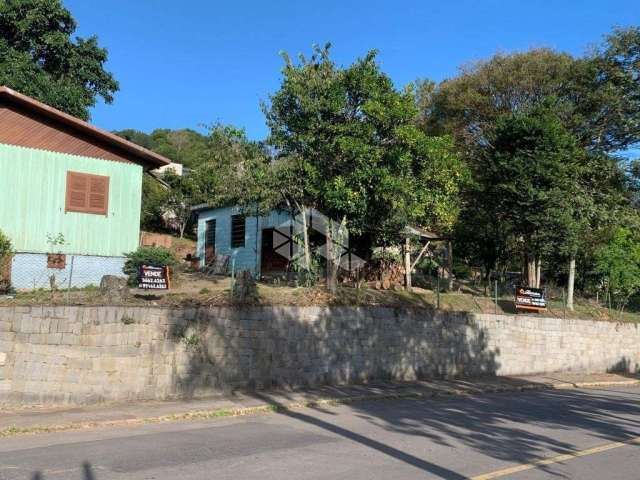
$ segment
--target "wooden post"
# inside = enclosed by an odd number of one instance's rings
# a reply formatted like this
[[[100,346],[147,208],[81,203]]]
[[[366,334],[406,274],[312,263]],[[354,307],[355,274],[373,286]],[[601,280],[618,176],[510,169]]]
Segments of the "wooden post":
[[[337,291],[337,266],[335,262],[334,231],[334,225],[333,221],[329,221],[327,226],[326,235],[326,271],[327,277],[326,281],[328,290],[331,294],[335,295]]]
[[[410,247],[411,243],[408,235],[405,239],[404,251],[405,275],[405,289],[410,292],[412,288],[411,277],[411,273],[412,265],[411,267]]]
[[[568,286],[566,306],[570,311],[574,311],[574,291],[575,277],[576,261],[574,256],[572,256],[569,263],[569,269]]]
[[[453,289],[453,260],[452,243],[449,239],[447,249],[448,281],[447,289],[450,293]]]

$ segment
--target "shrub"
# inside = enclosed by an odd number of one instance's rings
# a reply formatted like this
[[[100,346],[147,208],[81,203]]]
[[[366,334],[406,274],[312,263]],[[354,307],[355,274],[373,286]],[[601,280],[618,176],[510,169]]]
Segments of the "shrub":
[[[144,247],[139,247],[136,251],[125,254],[127,260],[122,271],[129,277],[129,284],[132,286],[136,285],[140,266],[144,265],[160,267],[171,266],[176,265],[177,261],[175,257],[170,250],[162,247],[157,247],[148,246]]]
[[[0,230],[0,260],[1,260],[13,254],[13,249],[12,244],[9,238]]]
[[[614,231],[610,242],[595,251],[595,270],[602,278],[610,296],[615,301],[617,309],[622,312],[631,297],[640,292],[640,236],[629,228],[621,227]]]
[[[10,290],[10,284],[8,279],[3,276],[6,266],[6,262],[8,262],[13,254],[13,249],[12,244],[9,238],[0,230],[0,292],[5,292]]]

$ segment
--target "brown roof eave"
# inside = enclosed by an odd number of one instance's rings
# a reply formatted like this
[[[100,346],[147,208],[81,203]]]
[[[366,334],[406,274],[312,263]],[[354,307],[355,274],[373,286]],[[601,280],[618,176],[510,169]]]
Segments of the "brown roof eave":
[[[147,169],[156,168],[169,164],[170,160],[158,154],[107,131],[103,130],[73,116],[56,109],[30,97],[19,93],[5,86],[0,86],[0,98],[5,98],[16,104],[59,122],[66,126],[83,133],[89,137],[101,142],[104,142],[131,155],[133,161],[140,164]]]

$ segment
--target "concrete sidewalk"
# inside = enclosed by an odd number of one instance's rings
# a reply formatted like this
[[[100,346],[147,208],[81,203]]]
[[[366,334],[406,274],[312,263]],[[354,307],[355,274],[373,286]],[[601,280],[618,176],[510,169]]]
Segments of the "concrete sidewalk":
[[[80,407],[0,409],[0,436],[126,425],[268,413],[280,410],[325,405],[353,403],[357,401],[402,398],[429,398],[451,395],[473,395],[496,392],[514,392],[531,390],[640,385],[640,377],[614,374],[554,374],[541,376],[509,377],[496,377],[476,379],[435,380],[406,383],[379,383],[334,387],[329,386],[299,391],[274,390],[266,392],[237,392],[229,396],[192,400],[131,402],[126,404],[108,404]]]

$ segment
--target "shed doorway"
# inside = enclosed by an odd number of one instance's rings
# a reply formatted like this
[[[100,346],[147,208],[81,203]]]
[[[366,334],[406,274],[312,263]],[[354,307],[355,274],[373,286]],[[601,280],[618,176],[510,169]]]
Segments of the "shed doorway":
[[[260,265],[262,274],[284,273],[288,270],[289,264],[287,259],[274,250],[282,245],[274,245],[274,228],[266,228],[262,230],[261,253]]]
[[[206,221],[205,236],[205,264],[210,265],[214,263],[216,258],[215,255],[216,231],[216,219]]]

